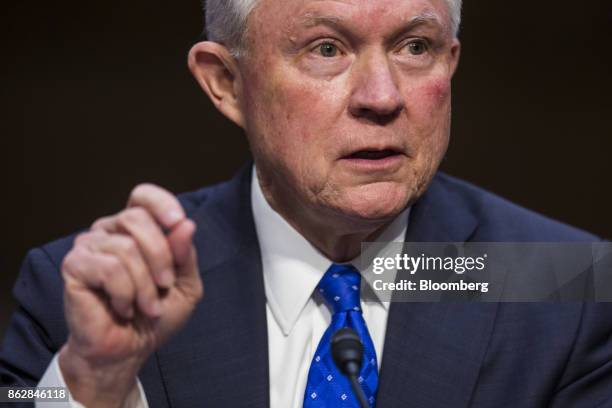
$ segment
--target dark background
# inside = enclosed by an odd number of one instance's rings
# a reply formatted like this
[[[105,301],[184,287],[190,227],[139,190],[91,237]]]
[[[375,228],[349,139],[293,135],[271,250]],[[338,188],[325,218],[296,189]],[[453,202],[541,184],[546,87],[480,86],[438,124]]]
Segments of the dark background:
[[[89,225],[97,217],[119,211],[133,185],[145,181],[157,183],[177,193],[229,178],[249,154],[242,133],[215,111],[186,68],[186,53],[201,33],[201,15],[198,1],[171,2],[156,0],[86,2],[74,0],[29,2],[10,0],[4,2],[0,24],[0,113],[2,198],[2,245],[0,253],[0,337],[15,305],[9,292],[27,249]],[[454,82],[454,110],[453,139],[443,170],[480,185],[529,208],[612,239],[611,195],[612,95],[612,1],[467,1],[464,8],[462,61]]]

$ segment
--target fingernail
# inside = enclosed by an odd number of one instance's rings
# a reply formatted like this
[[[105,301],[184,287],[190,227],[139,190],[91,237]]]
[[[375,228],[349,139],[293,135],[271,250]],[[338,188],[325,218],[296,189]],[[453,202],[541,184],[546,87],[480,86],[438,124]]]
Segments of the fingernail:
[[[184,216],[184,215],[181,211],[177,210],[170,210],[164,214],[164,220],[163,220],[167,227],[170,227],[179,222]]]
[[[163,270],[159,276],[159,284],[164,287],[168,288],[172,286],[174,282],[174,274],[169,270]]]

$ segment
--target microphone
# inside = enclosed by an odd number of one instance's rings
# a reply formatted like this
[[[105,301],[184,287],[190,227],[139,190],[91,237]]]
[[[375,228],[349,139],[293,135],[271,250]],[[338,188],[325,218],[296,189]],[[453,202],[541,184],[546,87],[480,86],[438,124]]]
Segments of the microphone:
[[[350,328],[346,327],[338,330],[333,334],[331,341],[331,349],[333,361],[342,374],[348,377],[351,383],[354,392],[362,408],[371,408],[360,385],[357,378],[361,369],[363,354],[363,346],[357,333]]]

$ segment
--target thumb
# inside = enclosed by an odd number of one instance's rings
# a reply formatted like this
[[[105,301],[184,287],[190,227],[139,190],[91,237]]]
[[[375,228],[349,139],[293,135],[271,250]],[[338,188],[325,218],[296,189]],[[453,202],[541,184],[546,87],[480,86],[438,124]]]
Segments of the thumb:
[[[196,228],[195,223],[189,219],[185,219],[174,227],[167,237],[172,252],[174,257],[176,276],[176,284],[179,290],[195,299],[199,299],[203,293],[203,285],[200,276],[198,266],[196,250],[193,244],[193,238]]]
[[[195,223],[189,219],[184,219],[171,230],[167,237],[170,248],[174,257],[175,268],[177,273],[176,278],[179,279],[186,277],[190,277],[199,276],[196,252],[193,243],[193,238],[196,228]]]
[[[191,255],[190,253],[193,246],[193,238],[196,228],[195,223],[189,219],[184,219],[175,226],[174,226],[167,236],[168,242],[174,258],[175,266],[178,268],[184,265],[190,261]]]

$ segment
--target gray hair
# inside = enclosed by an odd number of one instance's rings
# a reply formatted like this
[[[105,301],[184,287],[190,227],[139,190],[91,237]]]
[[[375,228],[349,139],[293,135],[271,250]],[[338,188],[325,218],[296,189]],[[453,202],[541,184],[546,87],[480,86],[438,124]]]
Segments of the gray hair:
[[[208,40],[224,44],[237,55],[242,51],[247,24],[247,19],[257,4],[259,0],[204,0],[205,6],[205,33]],[[457,36],[461,20],[461,14],[462,0],[446,0],[449,8],[452,32]]]

